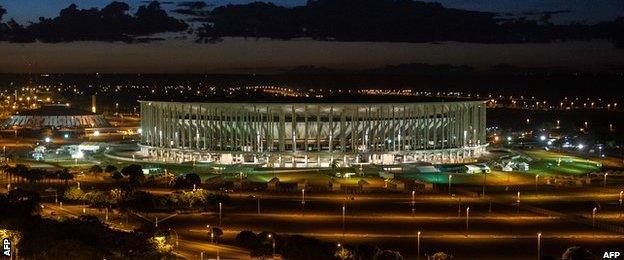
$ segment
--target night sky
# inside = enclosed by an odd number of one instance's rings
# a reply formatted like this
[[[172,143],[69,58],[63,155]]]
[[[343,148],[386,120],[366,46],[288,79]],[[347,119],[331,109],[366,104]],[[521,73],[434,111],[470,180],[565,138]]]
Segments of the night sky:
[[[293,67],[313,65],[334,68],[367,68],[387,65],[418,62],[436,64],[446,63],[484,68],[503,63],[527,67],[568,67],[585,70],[599,70],[624,67],[624,50],[603,39],[595,39],[588,41],[570,41],[551,43],[478,43],[448,41],[423,43],[352,41],[320,41],[308,39],[295,39],[289,40],[222,37],[222,41],[215,43],[196,43],[191,35],[183,31],[150,35],[164,40],[141,43],[107,42],[101,41],[79,41],[52,43],[28,43],[0,42],[0,72],[57,72],[172,73],[235,72],[268,72],[285,70]],[[624,15],[624,3],[620,0],[554,0],[550,1],[538,0],[443,0],[437,1],[446,7],[472,11],[494,12],[499,17],[526,17],[530,19],[540,16],[542,12],[553,12],[551,22],[555,24],[568,24],[572,22],[591,24],[612,20]],[[111,2],[102,0],[77,1],[63,0],[30,0],[26,1],[0,0],[0,5],[7,10],[3,22],[13,19],[24,25],[37,21],[40,16],[51,18],[58,16],[60,10],[75,2],[80,10],[93,7],[101,8]],[[188,16],[173,12],[181,1],[171,1],[160,4],[171,16],[186,21],[193,30],[202,24],[188,20]],[[304,0],[279,0],[271,2],[288,7],[306,4]],[[211,8],[229,3],[244,4],[252,1],[233,1],[218,0],[206,2]],[[131,6],[131,13],[136,12],[137,7],[145,1],[124,1]]]

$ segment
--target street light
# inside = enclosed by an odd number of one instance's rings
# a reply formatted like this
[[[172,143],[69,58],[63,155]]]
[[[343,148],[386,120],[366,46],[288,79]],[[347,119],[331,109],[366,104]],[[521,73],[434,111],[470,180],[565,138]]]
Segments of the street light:
[[[223,203],[219,202],[219,227],[223,226],[222,225],[222,204]]]
[[[519,213],[520,203],[520,191],[518,191],[517,194],[517,201],[516,199],[517,205],[517,213]]]
[[[535,189],[537,193],[538,190],[538,184],[539,178],[539,174],[536,174],[535,179]]]
[[[342,232],[343,238],[344,240],[345,230],[345,219],[346,207],[343,201],[342,212]]]
[[[420,260],[420,245],[421,231],[418,231],[417,234],[417,260]]]
[[[595,217],[597,209],[597,207],[594,207],[592,213],[592,235],[595,235]]]
[[[541,238],[542,234],[540,233],[538,233],[537,236],[537,260],[540,260],[541,254]]]
[[[451,194],[451,183],[452,175],[449,174],[448,177],[448,192],[450,196]]]
[[[483,175],[484,176],[483,179],[482,193],[482,197],[485,197],[486,180],[486,176],[487,176],[486,172],[484,170]]]
[[[269,237],[272,241],[272,259],[276,258],[275,257],[275,240],[272,235],[273,234],[268,234],[268,239]]]
[[[622,213],[622,211],[623,198],[624,190],[621,190],[619,194],[619,199],[620,213],[620,217]]]
[[[469,221],[469,217],[470,209],[468,206],[466,209],[466,229],[465,236],[468,237],[468,233]]]
[[[607,179],[608,173],[606,173],[604,174],[603,187],[606,187],[607,181]]]
[[[412,190],[411,197],[411,205],[412,207],[411,206],[412,215],[416,214],[415,213],[415,190]]]
[[[302,206],[302,215],[304,214],[305,208],[305,189],[303,189],[301,190],[302,196],[301,202]]]
[[[211,243],[213,243],[213,239],[214,237],[213,233],[209,224],[207,226],[206,224],[207,230],[207,232],[210,233]]]

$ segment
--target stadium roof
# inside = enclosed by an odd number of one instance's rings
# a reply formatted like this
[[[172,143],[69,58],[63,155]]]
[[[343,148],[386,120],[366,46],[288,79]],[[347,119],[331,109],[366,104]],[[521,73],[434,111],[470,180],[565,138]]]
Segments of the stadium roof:
[[[96,115],[89,111],[79,109],[70,107],[65,105],[49,105],[47,106],[43,106],[39,108],[30,110],[21,111],[16,115],[27,116],[77,116],[92,115]]]

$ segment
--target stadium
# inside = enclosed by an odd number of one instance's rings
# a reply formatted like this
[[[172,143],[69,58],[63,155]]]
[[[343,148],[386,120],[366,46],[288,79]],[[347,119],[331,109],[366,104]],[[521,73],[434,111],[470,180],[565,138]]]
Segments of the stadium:
[[[36,109],[26,110],[12,116],[3,122],[2,127],[7,128],[15,127],[22,128],[40,129],[41,128],[64,129],[84,128],[105,127],[109,127],[110,123],[105,119],[103,115],[70,107],[63,104],[61,105],[47,105]]]
[[[399,102],[393,103],[388,100],[362,103],[358,98],[358,102],[299,102],[295,103],[257,102],[226,103],[222,102],[182,102],[140,101],[142,138],[139,145],[142,155],[153,160],[165,162],[212,162],[220,164],[246,164],[270,167],[329,167],[367,164],[394,165],[425,162],[430,163],[457,163],[473,161],[486,150],[486,107],[484,101],[474,100],[437,99],[424,101]]]

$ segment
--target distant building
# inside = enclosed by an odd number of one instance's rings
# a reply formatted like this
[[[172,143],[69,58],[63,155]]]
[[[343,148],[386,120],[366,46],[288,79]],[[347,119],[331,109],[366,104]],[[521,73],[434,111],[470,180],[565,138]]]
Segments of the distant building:
[[[519,171],[529,171],[529,164],[525,162],[520,162],[522,163],[517,163],[516,166]]]
[[[463,167],[465,172],[470,174],[479,173],[490,173],[491,171],[490,167],[484,164],[477,164],[473,165],[464,165]]]

